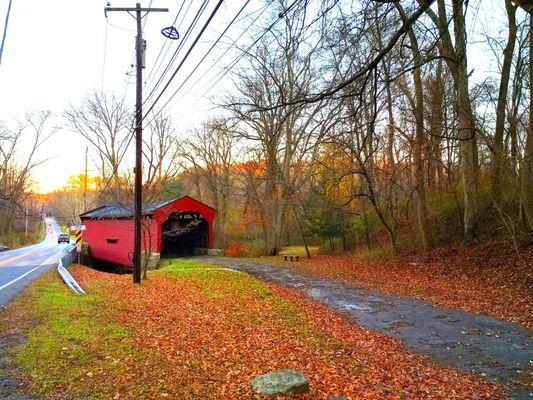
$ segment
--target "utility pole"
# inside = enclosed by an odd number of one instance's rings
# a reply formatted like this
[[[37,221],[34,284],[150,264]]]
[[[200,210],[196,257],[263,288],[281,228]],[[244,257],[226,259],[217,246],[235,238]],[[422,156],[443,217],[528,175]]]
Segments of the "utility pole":
[[[87,178],[88,170],[88,146],[86,146],[85,157],[85,164],[84,183],[84,212],[88,211],[87,210],[87,188],[88,176]]]
[[[27,201],[28,201],[26,198],[25,205],[25,236],[29,235],[28,234],[28,205]]]
[[[114,11],[127,12],[135,18],[137,27],[136,48],[136,107],[135,118],[136,128],[135,140],[136,157],[135,162],[134,227],[133,278],[133,283],[141,283],[141,236],[142,202],[142,98],[142,73],[145,44],[142,37],[142,19],[148,12],[168,12],[168,8],[142,8],[139,2],[135,8],[113,7],[105,7],[105,13]]]

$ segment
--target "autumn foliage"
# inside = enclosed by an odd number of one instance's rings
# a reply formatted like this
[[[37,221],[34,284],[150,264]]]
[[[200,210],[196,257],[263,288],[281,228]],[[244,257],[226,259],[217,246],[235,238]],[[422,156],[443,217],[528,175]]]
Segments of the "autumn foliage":
[[[237,242],[238,241],[232,241],[227,248],[224,254],[228,257],[245,257],[250,256],[251,251],[251,247],[249,245]]]
[[[248,382],[259,374],[285,367],[299,369],[310,378],[311,393],[294,397],[298,399],[326,399],[330,396],[346,396],[351,399],[505,399],[497,386],[483,381],[473,375],[433,363],[428,358],[408,352],[399,341],[380,334],[369,332],[317,302],[310,301],[295,291],[274,286],[266,286],[245,274],[222,270],[213,270],[213,265],[189,264],[190,269],[165,269],[152,275],[141,285],[131,285],[129,276],[117,276],[79,267],[74,270],[75,277],[89,293],[95,293],[102,298],[94,306],[96,311],[92,321],[97,336],[103,318],[114,324],[125,334],[110,337],[99,346],[93,346],[90,338],[83,339],[74,337],[67,342],[55,344],[70,349],[60,355],[54,366],[54,375],[46,369],[40,379],[35,379],[40,353],[46,350],[38,348],[30,367],[26,366],[22,376],[43,399],[84,398],[90,395],[116,399],[258,399]],[[9,309],[3,319],[20,326],[20,301]],[[83,359],[67,356],[76,350],[76,346],[91,350]],[[36,334],[30,333],[30,346]],[[53,380],[51,376],[60,376],[63,380]],[[27,328],[38,333],[38,328]]]
[[[410,296],[429,301],[439,306],[456,308],[500,318],[519,323],[528,328],[533,328],[533,282],[531,278],[533,271],[533,247],[529,247],[518,254],[496,241],[488,241],[474,247],[454,246],[437,249],[427,254],[409,255],[384,258],[365,259],[352,254],[329,256],[317,256],[299,263],[289,265],[309,274],[330,278],[339,279],[391,294]]]

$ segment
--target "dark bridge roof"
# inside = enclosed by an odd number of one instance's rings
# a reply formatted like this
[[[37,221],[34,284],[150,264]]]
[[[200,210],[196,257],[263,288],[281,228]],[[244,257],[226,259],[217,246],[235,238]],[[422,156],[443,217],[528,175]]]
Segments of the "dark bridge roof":
[[[153,216],[155,210],[157,210],[174,203],[175,211],[179,211],[181,209],[185,209],[189,210],[193,209],[203,214],[205,212],[209,214],[217,212],[214,208],[203,203],[187,195],[184,195],[172,200],[163,200],[152,202],[143,203],[143,210],[142,214],[145,216]],[[130,219],[134,217],[134,206],[131,204],[111,204],[101,206],[92,210],[90,210],[80,215],[80,219]],[[207,209],[213,210],[208,212]]]
[[[130,204],[113,204],[109,205],[104,205],[88,211],[80,215],[80,218],[85,219],[105,219],[118,218],[116,219],[125,218],[133,218],[134,214],[134,205]],[[153,211],[177,199],[172,200],[158,201],[143,204],[143,215],[151,215]]]

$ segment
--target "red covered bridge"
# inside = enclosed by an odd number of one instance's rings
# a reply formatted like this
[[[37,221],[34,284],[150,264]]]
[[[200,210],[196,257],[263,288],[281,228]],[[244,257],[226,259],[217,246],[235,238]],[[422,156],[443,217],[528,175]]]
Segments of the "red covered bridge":
[[[142,236],[142,251],[158,253],[163,257],[168,257],[194,254],[197,248],[213,248],[213,221],[216,213],[215,209],[189,196],[182,196],[176,200],[145,204],[143,211]],[[92,258],[132,267],[132,259],[134,239],[134,214],[133,206],[115,204],[102,206],[79,215],[86,228],[82,238],[90,245]]]

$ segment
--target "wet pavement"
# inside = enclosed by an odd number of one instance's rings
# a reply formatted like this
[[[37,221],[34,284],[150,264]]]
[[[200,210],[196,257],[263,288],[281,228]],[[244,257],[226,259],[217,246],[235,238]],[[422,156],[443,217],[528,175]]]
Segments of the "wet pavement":
[[[462,370],[476,373],[488,379],[507,386],[512,399],[533,399],[533,353],[531,347],[533,332],[517,324],[494,318],[460,310],[437,307],[430,303],[412,298],[389,295],[355,285],[324,278],[309,277],[293,270],[269,263],[219,258],[201,258],[202,261],[216,263],[232,269],[243,271],[264,281],[302,290],[312,299],[321,301],[334,310],[345,313],[355,322],[369,330],[380,332],[405,342],[407,347],[416,352],[430,356],[434,360],[450,365]]]

